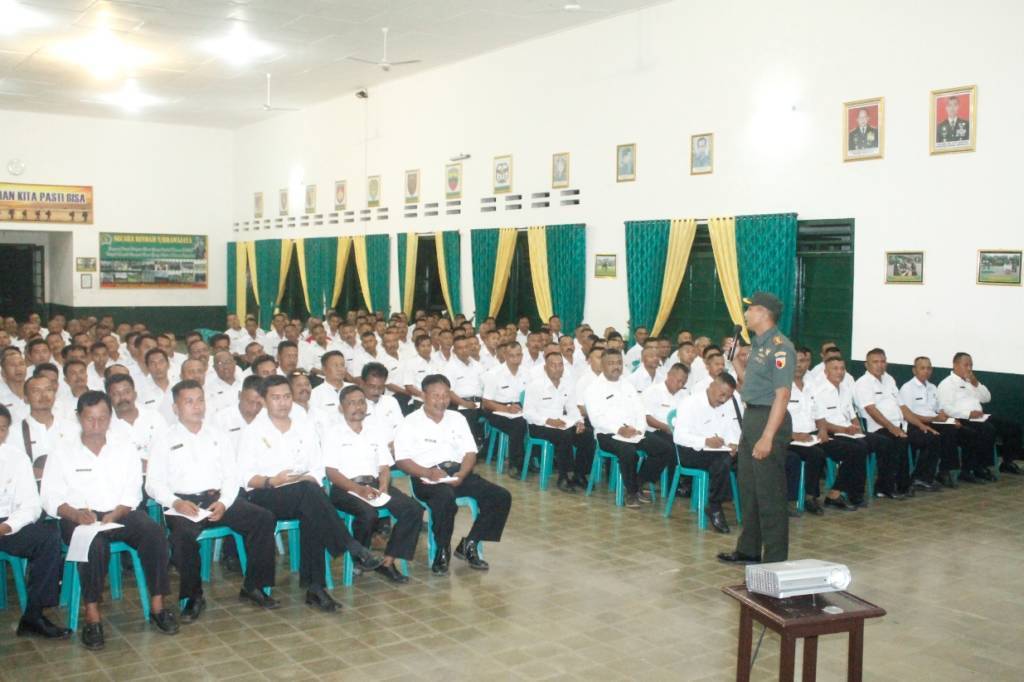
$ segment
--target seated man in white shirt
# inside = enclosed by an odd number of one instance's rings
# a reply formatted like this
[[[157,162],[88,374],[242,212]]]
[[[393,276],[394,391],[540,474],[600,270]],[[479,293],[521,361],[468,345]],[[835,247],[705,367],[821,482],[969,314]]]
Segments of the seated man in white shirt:
[[[551,350],[546,354],[543,375],[532,380],[526,388],[523,410],[531,438],[538,438],[552,443],[554,450],[554,462],[558,475],[556,486],[563,492],[574,493],[579,487],[585,487],[584,481],[590,470],[595,449],[593,431],[587,427],[576,403],[573,383],[565,375],[564,357],[556,350]]]
[[[509,342],[506,346],[504,364],[496,367],[485,379],[482,405],[488,420],[492,426],[508,436],[508,471],[510,476],[518,477],[523,464],[525,441],[527,426],[523,416],[520,400],[529,380],[529,371],[522,366],[523,351],[517,342]]]
[[[206,408],[211,416],[219,411],[233,406],[237,404],[238,395],[241,389],[242,379],[234,357],[230,352],[222,350],[214,354],[213,359],[214,374],[205,383],[205,393],[208,398]]]
[[[27,601],[16,630],[17,636],[33,635],[49,639],[66,639],[72,632],[68,629],[54,624],[44,614],[44,609],[57,607],[59,599],[59,584],[63,563],[59,530],[55,525],[39,521],[42,509],[34,475],[29,460],[21,449],[8,443],[12,416],[5,407],[0,406],[0,469],[4,474],[0,479],[0,550],[10,555],[27,559]]]
[[[432,343],[430,337],[424,334],[415,338],[414,346],[416,353],[405,360],[402,372],[402,382],[407,392],[410,396],[410,400],[406,408],[407,413],[419,408],[422,404],[422,392],[420,388],[423,379],[430,374],[435,373],[437,369],[432,358]]]
[[[838,463],[838,470],[832,489],[837,490],[845,496],[845,500],[838,500],[830,496],[824,502],[824,506],[833,506],[849,512],[845,501],[856,507],[865,506],[866,465],[869,452],[869,448],[861,430],[854,406],[852,390],[844,379],[846,375],[844,361],[837,355],[826,360],[826,368],[821,380],[812,385],[815,411],[814,415],[820,443],[827,456]]]
[[[41,495],[44,510],[52,516],[59,517],[62,537],[69,545],[77,526],[97,523],[120,523],[120,527],[98,533],[92,540],[88,550],[88,562],[78,563],[85,613],[85,625],[81,634],[82,644],[91,650],[104,647],[104,637],[99,604],[110,560],[110,542],[125,542],[136,550],[141,561],[151,600],[151,620],[162,634],[178,633],[178,622],[173,612],[165,608],[164,599],[170,593],[168,549],[163,529],[144,512],[136,510],[141,500],[142,476],[139,458],[127,440],[108,430],[113,415],[108,395],[90,390],[79,398],[78,408],[81,436],[74,446],[57,451],[49,459],[42,478]]]
[[[540,332],[530,332],[527,337],[527,342],[523,347],[523,358],[520,366],[529,373],[536,367],[544,365],[544,335]]]
[[[681,466],[706,470],[709,476],[708,493],[708,503],[705,511],[715,531],[723,534],[731,531],[722,509],[722,503],[730,499],[730,481],[729,472],[736,454],[740,437],[740,426],[732,401],[736,383],[730,374],[724,372],[710,382],[707,388],[686,398],[679,407],[673,431],[673,438],[678,447],[678,461]]]
[[[640,365],[628,375],[628,380],[634,387],[638,393],[642,393],[653,384],[663,381],[665,373],[662,369],[661,359],[658,354],[657,345],[649,342],[642,352]],[[628,366],[624,371],[629,372]]]
[[[170,534],[170,543],[180,579],[179,598],[185,601],[180,618],[190,623],[199,618],[205,607],[200,571],[199,533],[210,527],[226,526],[242,535],[248,559],[247,569],[239,597],[267,609],[277,608],[279,602],[263,593],[275,583],[274,514],[239,495],[240,483],[229,438],[205,418],[206,409],[203,389],[196,381],[184,380],[172,387],[174,411],[177,419],[153,448],[146,480],[146,492],[166,510],[173,509],[178,515],[165,515]],[[211,513],[205,518],[198,518],[201,509]]]
[[[802,346],[796,348],[796,361],[788,408],[792,424],[792,440],[789,447],[786,464],[788,499],[796,500],[799,493],[800,463],[804,465],[804,507],[805,511],[817,515],[823,514],[824,510],[820,503],[820,481],[825,463],[826,452],[816,443],[818,430],[815,420],[815,411],[813,387],[805,381],[811,360],[811,350]],[[836,506],[851,511],[857,508],[846,503],[838,490],[830,490],[827,496]]]
[[[389,446],[393,443],[396,432],[403,419],[403,415],[400,405],[395,397],[387,394],[385,388],[388,384],[389,373],[386,367],[380,363],[372,362],[364,365],[361,372],[362,388],[366,399],[367,419],[375,422],[384,432]]]
[[[395,565],[395,559],[413,560],[422,522],[422,507],[390,483],[390,468],[394,461],[389,446],[389,432],[383,423],[368,417],[366,396],[362,388],[351,384],[340,392],[340,419],[333,420],[324,432],[323,441],[331,444],[325,451],[326,474],[332,485],[330,499],[337,509],[353,516],[353,537],[364,546],[370,546],[374,530],[378,525],[378,509],[384,508],[395,520],[391,527],[382,563],[374,570],[395,583],[405,583],[409,580]],[[385,494],[390,498],[381,505],[377,499]],[[380,363],[368,363],[363,370],[372,369]]]
[[[483,443],[483,426],[480,421],[483,386],[482,367],[470,357],[470,340],[462,336],[454,340],[451,357],[442,369],[442,373],[448,378],[452,393],[449,408],[458,410],[466,419],[478,445]]]
[[[147,471],[149,457],[152,447],[165,430],[167,425],[165,420],[157,411],[137,406],[137,396],[131,376],[126,372],[111,374],[105,379],[105,389],[111,400],[114,411],[111,427],[125,430],[141,462],[144,479]]]
[[[950,417],[942,409],[939,404],[936,386],[930,382],[933,369],[930,359],[924,356],[919,356],[914,360],[913,371],[914,377],[900,388],[899,396],[901,405],[915,413],[920,421],[927,424],[939,433],[941,449],[937,479],[943,485],[950,488],[957,488],[957,482],[950,472],[961,468],[958,445],[969,448],[970,444],[969,439],[962,437],[963,431],[958,421]],[[918,428],[910,423],[908,430],[912,432]]]
[[[15,423],[13,440],[7,441],[14,445],[20,447],[32,463],[33,470],[37,479],[41,478],[48,458],[56,452],[73,446],[77,441],[79,433],[78,423],[67,416],[55,414],[53,410],[56,392],[51,380],[44,376],[34,376],[25,382],[24,389],[30,410],[24,418]]]
[[[332,415],[337,413],[339,407],[338,394],[345,387],[346,365],[344,355],[338,349],[325,352],[321,359],[321,364],[324,381],[312,390],[310,401],[311,411],[316,414]]]
[[[89,390],[103,390],[103,373],[108,361],[107,355],[108,351],[107,346],[103,343],[97,340],[90,348],[90,361],[87,367],[87,383]]]
[[[661,440],[673,448],[673,429],[669,423],[669,415],[673,410],[677,410],[688,395],[683,388],[688,378],[688,369],[682,363],[676,363],[667,370],[664,380],[653,384],[641,393],[646,410],[647,436]]]
[[[650,335],[647,327],[639,326],[634,331],[634,337],[635,343],[624,355],[624,365],[627,371],[632,371],[631,368],[638,365],[640,361],[646,342]]]
[[[13,349],[8,349],[0,361],[0,375],[3,381],[0,385],[0,404],[7,409],[16,422],[29,413],[29,406],[25,399],[24,387],[27,374],[27,366],[21,353]]]
[[[456,557],[467,561],[471,569],[488,570],[489,564],[480,557],[478,542],[500,542],[511,506],[511,496],[507,490],[479,476],[473,471],[476,461],[476,446],[464,416],[448,409],[450,390],[447,378],[440,374],[432,374],[425,378],[420,388],[424,401],[423,408],[407,416],[398,430],[395,440],[395,456],[398,467],[410,476],[414,493],[431,511],[436,552],[432,565],[434,575],[447,575],[451,553],[451,541],[457,510],[456,497],[472,497],[477,503],[479,513],[468,534],[460,542],[455,551]]]

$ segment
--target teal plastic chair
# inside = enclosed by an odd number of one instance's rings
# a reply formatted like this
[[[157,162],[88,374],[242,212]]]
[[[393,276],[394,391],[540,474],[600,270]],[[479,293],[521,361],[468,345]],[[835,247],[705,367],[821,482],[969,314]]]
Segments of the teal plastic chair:
[[[540,472],[539,477],[539,488],[542,492],[548,489],[549,479],[553,472],[553,445],[550,441],[530,436],[528,432],[525,444],[526,455],[520,478],[521,481],[526,481],[532,460],[534,448],[539,448],[541,452],[537,455]]]
[[[611,453],[603,450],[595,436],[595,453],[588,481],[586,496],[591,496],[594,488],[600,481],[605,462],[608,462],[608,484],[609,490],[615,493],[615,506],[624,506],[624,487],[617,457]]]
[[[227,526],[220,526],[204,529],[197,538],[200,548],[201,570],[201,581],[210,582],[212,564],[215,558],[219,558],[223,538],[233,537],[236,545],[240,566],[244,575],[247,569],[247,556],[242,536]]]
[[[797,494],[798,496],[796,503],[796,509],[802,513],[805,509],[805,463],[801,461],[799,482]]]
[[[426,528],[428,543],[428,565],[432,566],[437,550],[436,542],[433,531],[433,523],[432,514],[427,504],[418,498],[412,490],[410,490],[411,495],[420,505],[426,511]],[[475,499],[467,496],[455,497],[455,501],[458,506],[469,508],[473,521],[479,516],[479,509]],[[477,542],[477,548],[480,558],[483,558],[483,542]]]
[[[300,567],[300,521],[293,519],[291,520],[278,520],[275,527],[275,539],[279,553],[283,553],[283,545],[280,537],[282,533],[287,532],[289,562],[290,572],[298,572]]]
[[[709,475],[706,471],[699,469],[684,467],[679,464],[678,453],[678,446],[676,446],[677,464],[672,477],[672,481],[665,496],[665,505],[663,516],[669,519],[674,504],[681,477],[686,476],[691,478],[690,510],[698,514],[698,528],[704,530],[707,526],[707,518],[705,513],[709,484]],[[669,425],[673,427],[678,412],[674,409],[668,413],[667,418]]]
[[[150,598],[143,568],[136,550],[123,542],[112,542],[110,546],[110,560],[108,572],[111,594],[113,600],[120,600],[123,595],[120,554],[127,552],[131,558],[144,620],[148,622],[150,618]],[[73,631],[77,631],[81,598],[80,575],[74,562],[65,561],[64,580],[62,591],[67,591],[62,597],[61,603],[68,606],[68,627]]]
[[[491,463],[494,453],[495,445],[497,445],[496,473],[501,474],[504,470],[505,461],[508,455],[509,439],[508,434],[490,424],[488,439],[488,451],[486,462]],[[518,402],[521,407],[524,400],[525,391],[521,391]],[[529,467],[524,462],[524,469]]]
[[[26,610],[27,602],[27,593],[25,581],[25,576],[27,569],[27,559],[0,552],[0,609],[6,609],[8,600],[6,568],[10,565],[12,572],[16,591],[22,613]]]
[[[350,553],[346,551],[343,557],[343,585],[347,587],[354,583],[354,562]],[[326,589],[333,590],[335,586],[333,576],[331,572],[331,555],[325,551],[325,563],[326,567],[325,584]],[[337,514],[343,521],[351,535],[353,532],[354,516],[339,510]],[[378,518],[395,518],[386,509],[378,508],[377,512]],[[399,559],[398,564],[402,574],[408,576],[407,561]]]
[[[870,452],[867,459],[866,466],[866,490],[865,501],[873,499],[875,490],[875,481],[877,473],[877,460],[875,452]],[[828,457],[826,459],[826,480],[825,485],[827,489],[831,489],[835,481],[838,465],[836,461]]]

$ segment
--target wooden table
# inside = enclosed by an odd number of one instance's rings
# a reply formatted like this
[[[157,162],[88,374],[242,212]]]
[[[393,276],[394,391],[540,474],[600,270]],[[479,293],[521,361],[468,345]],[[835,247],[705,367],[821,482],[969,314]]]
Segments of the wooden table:
[[[749,592],[744,585],[722,587],[722,591],[740,603],[739,639],[737,657],[737,682],[748,682],[750,678],[753,621],[758,621],[781,636],[780,682],[791,682],[794,678],[795,645],[798,638],[804,638],[802,680],[808,682],[816,679],[817,645],[818,636],[845,632],[849,632],[848,666],[847,682],[861,682],[863,672],[863,628],[865,619],[885,616],[885,610],[847,592],[838,592],[779,599]],[[842,612],[830,613],[823,609],[830,606],[840,608]]]

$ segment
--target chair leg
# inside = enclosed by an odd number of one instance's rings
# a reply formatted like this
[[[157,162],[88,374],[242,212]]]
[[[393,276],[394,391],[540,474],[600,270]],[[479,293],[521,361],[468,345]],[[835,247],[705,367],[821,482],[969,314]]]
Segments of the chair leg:
[[[691,495],[696,498],[696,503],[698,519],[698,528],[702,530],[707,529],[707,518],[705,513],[707,502],[708,493],[707,474],[693,477]]]
[[[7,591],[7,578],[6,574],[7,570],[7,562],[0,559],[0,609],[6,609],[8,596]]]
[[[796,507],[798,511],[803,512],[805,508],[805,463],[801,461],[800,470],[800,474],[797,495]]]
[[[590,473],[586,490],[586,496],[592,495],[594,487],[599,478],[601,469],[601,458],[595,454]]]
[[[200,571],[201,577],[201,582],[209,582],[210,580],[213,557],[213,544],[218,540],[205,539],[199,541],[199,547],[201,567]]]
[[[247,574],[247,551],[246,551],[243,537],[238,533],[231,531],[235,541],[240,567],[243,575]]]
[[[133,550],[129,552],[132,559],[139,597],[142,608],[144,620],[150,622],[150,597],[144,571],[139,557],[137,551]]]
[[[293,572],[299,572],[300,566],[300,528],[288,530],[289,558],[290,570]]]
[[[673,475],[671,484],[665,496],[665,505],[663,515],[666,518],[670,517],[677,491],[681,473],[679,467],[677,466]]]
[[[526,481],[531,462],[531,455],[532,447],[529,439],[527,438],[524,446],[525,450],[522,469],[520,475],[520,481]]]
[[[735,472],[730,472],[730,482],[732,491],[734,508],[738,525],[742,525],[742,512],[737,479]]]
[[[111,595],[113,600],[118,600],[122,598],[122,582],[121,559],[120,552],[111,552],[108,572]]]
[[[67,601],[68,611],[68,628],[75,632],[78,628],[81,597],[81,586],[79,574],[76,564],[72,562],[65,562],[65,579],[68,583],[68,597]],[[67,579],[70,574],[70,580]]]

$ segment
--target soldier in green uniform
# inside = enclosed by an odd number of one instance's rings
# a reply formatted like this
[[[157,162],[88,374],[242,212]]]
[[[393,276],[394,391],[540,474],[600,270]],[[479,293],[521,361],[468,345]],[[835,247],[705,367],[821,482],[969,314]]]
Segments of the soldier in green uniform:
[[[958,95],[948,96],[946,103],[947,118],[936,127],[936,143],[963,144],[968,142],[970,138],[969,121],[959,117],[960,100]]]
[[[785,461],[792,430],[788,407],[796,360],[794,346],[776,327],[783,306],[777,297],[767,292],[758,292],[744,302],[748,306],[744,315],[747,328],[754,333],[742,391],[747,406],[742,423],[742,432],[737,459],[740,498],[744,524],[734,552],[718,554],[719,561],[738,564],[785,561],[788,555],[788,518]]]

